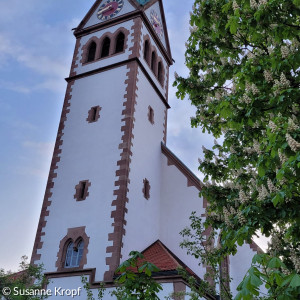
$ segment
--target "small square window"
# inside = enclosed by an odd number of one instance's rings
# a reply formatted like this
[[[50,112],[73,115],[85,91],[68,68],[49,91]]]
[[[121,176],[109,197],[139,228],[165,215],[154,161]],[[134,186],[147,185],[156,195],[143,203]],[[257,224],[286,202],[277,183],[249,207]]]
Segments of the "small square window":
[[[148,108],[148,119],[149,121],[153,126],[154,122],[154,111],[152,107],[150,105]]]
[[[77,201],[81,201],[86,199],[87,198],[89,194],[88,189],[91,185],[91,183],[87,180],[83,180],[85,181],[80,181],[79,183],[75,188],[76,192],[74,196],[74,197]]]
[[[95,122],[100,118],[100,114],[101,108],[100,106],[94,106],[96,107],[92,107],[88,112],[88,118],[86,120],[90,123]]]

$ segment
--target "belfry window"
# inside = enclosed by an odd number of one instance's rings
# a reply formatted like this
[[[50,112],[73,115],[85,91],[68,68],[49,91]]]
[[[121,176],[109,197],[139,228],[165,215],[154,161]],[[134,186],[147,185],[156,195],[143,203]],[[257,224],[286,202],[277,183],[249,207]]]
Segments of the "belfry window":
[[[91,62],[95,60],[96,50],[97,47],[95,42],[94,41],[90,44],[88,52],[87,62]]]
[[[118,53],[123,52],[124,48],[125,38],[125,36],[123,32],[120,32],[117,37],[116,40],[116,44],[115,53]]]
[[[149,48],[149,41],[147,40],[145,41],[144,50],[144,58],[148,63]]]
[[[109,38],[107,37],[106,37],[103,42],[102,44],[101,57],[102,58],[109,56],[110,48],[110,42],[111,42]]]
[[[158,65],[158,70],[157,75],[158,81],[162,84],[163,84],[162,79],[163,81],[163,77],[162,74],[163,76],[162,71],[162,62],[159,62]]]
[[[66,268],[70,268],[79,267],[81,259],[82,259],[84,247],[84,243],[85,242],[81,241],[77,244],[77,246],[76,248],[73,242],[71,242],[69,243],[66,250],[65,266]]]
[[[156,58],[156,55],[154,51],[152,52],[151,61],[151,70],[155,73]]]

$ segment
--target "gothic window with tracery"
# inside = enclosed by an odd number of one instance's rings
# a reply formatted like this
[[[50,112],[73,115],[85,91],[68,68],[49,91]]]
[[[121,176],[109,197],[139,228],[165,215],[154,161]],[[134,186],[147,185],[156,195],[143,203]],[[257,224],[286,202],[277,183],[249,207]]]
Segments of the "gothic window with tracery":
[[[84,248],[84,242],[81,240],[77,245],[77,247],[73,245],[75,244],[72,242],[69,243],[66,251],[65,266],[66,268],[70,268],[79,267],[82,257]]]

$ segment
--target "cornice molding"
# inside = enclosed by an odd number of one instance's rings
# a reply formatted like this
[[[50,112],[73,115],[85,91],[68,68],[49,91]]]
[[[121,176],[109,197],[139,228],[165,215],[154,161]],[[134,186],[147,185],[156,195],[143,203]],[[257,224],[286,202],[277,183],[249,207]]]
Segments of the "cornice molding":
[[[136,62],[145,75],[156,92],[168,110],[170,107],[166,99],[156,85],[151,77],[148,73],[143,65],[140,61],[137,57],[126,60],[113,64],[109,64],[108,66],[102,67],[86,72],[72,76],[66,78],[64,79],[68,82],[73,81],[90,76],[96,74],[112,69],[122,66],[126,65],[131,62]]]

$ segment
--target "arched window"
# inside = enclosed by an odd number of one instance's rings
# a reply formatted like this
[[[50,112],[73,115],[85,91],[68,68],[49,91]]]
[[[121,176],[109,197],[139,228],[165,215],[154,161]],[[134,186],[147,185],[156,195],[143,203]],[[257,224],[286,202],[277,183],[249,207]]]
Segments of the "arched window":
[[[125,36],[123,32],[120,32],[117,37],[116,40],[116,44],[115,53],[118,53],[123,52],[124,48]]]
[[[101,58],[103,58],[109,56],[110,44],[110,39],[107,37],[106,37],[103,42],[102,45]]]
[[[144,58],[148,63],[149,48],[149,41],[147,40],[145,41],[144,50]]]
[[[79,267],[80,262],[82,258],[84,246],[84,242],[82,240],[78,242],[77,247],[75,247],[73,242],[71,242],[68,244],[66,252],[65,265],[66,268],[72,268]]]
[[[162,62],[159,62],[158,65],[158,74],[157,72],[158,81],[162,84],[163,84],[162,79],[163,81],[162,66]]]
[[[156,55],[154,51],[152,52],[151,61],[151,68],[154,73],[155,73],[156,58]]]
[[[96,48],[97,47],[95,42],[93,40],[89,47],[88,53],[87,62],[90,62],[95,60]]]

